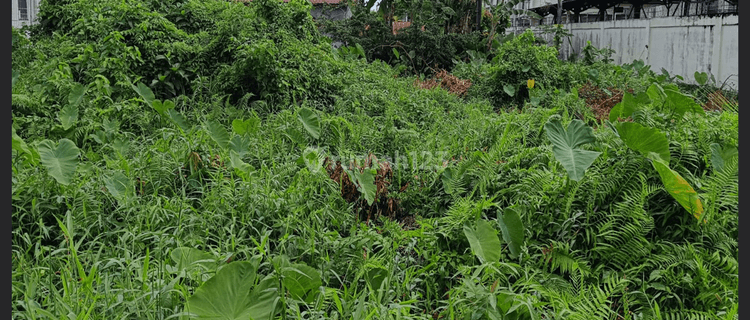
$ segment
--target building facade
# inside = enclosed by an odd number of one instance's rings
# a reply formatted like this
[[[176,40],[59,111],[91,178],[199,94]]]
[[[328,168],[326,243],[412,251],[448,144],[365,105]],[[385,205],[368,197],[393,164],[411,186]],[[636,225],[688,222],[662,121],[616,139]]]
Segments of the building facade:
[[[25,25],[29,25],[37,22],[37,15],[39,11],[39,5],[41,0],[11,0],[12,4],[12,26],[16,28],[20,28]]]

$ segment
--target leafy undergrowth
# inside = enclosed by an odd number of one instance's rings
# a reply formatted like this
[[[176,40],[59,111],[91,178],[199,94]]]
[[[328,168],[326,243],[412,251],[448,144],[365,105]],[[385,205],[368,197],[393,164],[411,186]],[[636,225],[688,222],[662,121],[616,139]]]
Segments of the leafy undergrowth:
[[[473,84],[461,97],[440,87],[428,91],[414,87],[415,78],[398,77],[399,71],[380,61],[366,62],[360,50],[336,51],[311,26],[307,3],[257,0],[246,4],[222,1],[57,1],[41,11],[50,22],[32,28],[28,39],[14,28],[12,99],[12,319],[70,318],[371,319],[738,319],[738,107],[730,102],[721,110],[707,110],[678,85],[639,66],[636,70],[604,63],[527,66],[520,62],[548,61],[555,53],[530,41],[527,34],[500,47],[508,61],[497,60],[456,64]],[[599,69],[596,87],[634,88],[600,114],[603,124],[594,128],[584,113],[587,109],[581,84],[555,85]],[[539,57],[513,55],[518,47]]]
[[[578,93],[581,98],[585,100],[587,107],[591,109],[597,119],[600,123],[609,118],[609,113],[614,106],[622,101],[623,97],[623,90],[612,87],[604,89],[597,86],[589,82],[578,89]],[[633,89],[628,89],[627,92],[633,94]]]
[[[465,79],[460,79],[444,70],[440,70],[430,79],[423,81],[419,79],[415,79],[414,86],[423,89],[432,89],[436,87],[440,87],[458,96],[465,96],[468,90],[471,86],[471,80]]]

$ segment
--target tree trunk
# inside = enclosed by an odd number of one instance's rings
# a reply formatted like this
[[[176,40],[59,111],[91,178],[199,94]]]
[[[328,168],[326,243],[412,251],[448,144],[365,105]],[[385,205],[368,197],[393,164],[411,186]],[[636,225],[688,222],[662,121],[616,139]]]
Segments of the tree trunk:
[[[481,32],[481,23],[482,5],[482,0],[476,0],[477,2],[476,24],[477,25],[476,30]]]

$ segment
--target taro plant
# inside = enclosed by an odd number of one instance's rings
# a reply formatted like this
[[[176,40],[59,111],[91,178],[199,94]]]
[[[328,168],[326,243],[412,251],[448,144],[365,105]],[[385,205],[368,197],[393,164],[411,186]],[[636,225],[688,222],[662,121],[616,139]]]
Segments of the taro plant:
[[[666,189],[679,204],[699,220],[704,212],[703,204],[698,194],[681,175],[669,167],[670,160],[669,141],[666,135],[656,128],[647,127],[635,122],[620,122],[614,128],[621,139],[629,148],[640,153],[651,161],[652,165],[659,175]],[[663,89],[658,84],[654,84],[646,91],[653,101],[667,109],[674,115],[682,117],[685,112],[693,112],[702,113],[702,109],[689,97],[671,89]],[[610,112],[610,119],[617,119],[631,115],[643,107],[631,96],[627,94],[625,99]]]
[[[587,126],[580,120],[576,119],[570,122],[566,131],[562,126],[559,116],[549,120],[544,127],[548,137],[553,144],[553,152],[556,158],[562,165],[568,173],[567,177],[575,181],[579,181],[583,178],[585,171],[594,162],[601,152],[585,150],[580,148],[581,145],[594,142],[596,140],[593,134],[593,129]]]

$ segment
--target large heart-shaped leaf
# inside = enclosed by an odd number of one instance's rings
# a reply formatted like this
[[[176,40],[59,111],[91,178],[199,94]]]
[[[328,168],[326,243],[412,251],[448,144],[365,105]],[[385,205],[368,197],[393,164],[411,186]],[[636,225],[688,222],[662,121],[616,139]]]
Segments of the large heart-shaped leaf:
[[[376,173],[374,173],[375,169],[366,169],[361,173],[356,169],[351,171],[346,171],[347,173],[356,184],[359,192],[363,194],[368,204],[368,205],[372,205],[375,199],[377,188],[374,182]]]
[[[171,259],[175,262],[177,272],[199,266],[203,268],[207,271],[212,271],[216,269],[218,265],[216,261],[216,257],[201,250],[189,247],[178,247],[173,250],[170,255]]]
[[[632,115],[635,111],[639,109],[642,104],[646,104],[650,102],[649,96],[645,93],[641,93],[634,97],[632,94],[626,92],[623,96],[622,101],[614,106],[611,110],[609,116],[610,121],[615,122],[619,118],[626,118]]]
[[[81,102],[82,101],[84,96],[87,89],[87,87],[81,84],[76,84],[73,88],[69,94],[68,101],[68,105],[73,106],[78,106]]]
[[[251,142],[249,136],[239,135],[234,135],[231,139],[229,143],[229,149],[237,153],[240,157],[244,157],[245,155],[249,153],[249,148]]]
[[[58,119],[63,127],[64,130],[67,130],[73,126],[77,122],[78,118],[78,107],[72,104],[69,104],[60,110],[58,114]]]
[[[112,175],[105,178],[104,182],[107,189],[113,196],[119,200],[121,200],[134,193],[134,185],[131,181],[127,176],[120,172],[117,172]]]
[[[253,263],[245,261],[230,263],[216,273],[217,274],[201,285],[188,300],[185,306],[185,311],[196,315],[198,319],[235,320],[245,320],[250,319],[259,320],[272,319],[278,295],[278,291],[267,285],[259,285],[254,288],[257,275],[257,270]]]
[[[662,161],[656,160],[652,162],[653,167],[657,170],[666,189],[686,210],[694,215],[698,220],[703,213],[704,209],[701,201],[696,192],[688,182],[676,172],[670,168]]]
[[[695,81],[700,85],[703,85],[707,83],[708,79],[708,74],[705,72],[700,72],[696,71],[694,74]]]
[[[512,97],[515,96],[516,90],[516,86],[509,84],[507,84],[503,86],[503,89],[505,93]]]
[[[160,100],[153,100],[150,105],[151,105],[153,109],[154,109],[163,117],[169,118],[167,114],[168,111],[174,109],[175,105],[174,104],[171,100],[167,100],[163,102]]]
[[[227,148],[229,144],[230,139],[229,134],[225,127],[219,123],[210,119],[206,124],[206,128],[211,138],[222,148]]]
[[[525,231],[522,221],[516,207],[509,207],[504,209],[502,214],[497,217],[498,224],[501,230],[504,241],[507,242],[511,257],[516,258],[520,253],[521,245],[522,247],[524,241]]]
[[[618,123],[617,130],[619,135],[628,147],[636,151],[641,152],[645,157],[653,158],[655,154],[662,161],[668,164],[670,160],[669,143],[666,135],[655,128],[649,128],[637,123],[629,122]]]
[[[239,135],[243,135],[247,134],[251,135],[255,133],[258,129],[260,125],[260,119],[256,117],[252,117],[245,120],[235,119],[232,123],[232,127],[235,133]]]
[[[305,129],[314,139],[318,139],[320,135],[320,121],[316,113],[308,108],[300,108],[298,114],[298,118],[303,125]]]
[[[140,82],[136,86],[132,86],[133,90],[137,92],[143,99],[148,105],[152,106],[154,99],[155,101],[155,96],[150,88],[144,84]]]
[[[255,171],[255,168],[251,165],[243,161],[240,155],[234,150],[230,150],[230,166],[240,173],[243,177],[247,179],[251,173]]]
[[[52,141],[46,139],[38,145],[38,151],[42,165],[46,167],[50,176],[52,176],[59,184],[68,185],[73,177],[78,164],[78,158],[80,151],[72,141],[67,139],[60,139],[57,145]]]
[[[663,89],[666,96],[665,106],[671,109],[675,114],[679,116],[683,116],[687,112],[691,112],[701,114],[705,114],[705,112],[701,106],[695,102],[695,100],[690,96],[684,94],[676,90],[668,89]]]
[[[649,98],[653,103],[657,105],[661,105],[664,101],[666,99],[666,95],[663,88],[659,85],[659,84],[655,83],[648,88],[646,92]]]
[[[173,109],[170,109],[166,110],[166,117],[173,123],[174,123],[183,134],[189,132],[191,128],[189,126],[184,116],[179,112]]]
[[[306,145],[306,141],[303,135],[300,131],[295,128],[291,127],[287,127],[284,133],[292,142],[293,142],[299,145],[300,146],[304,146]]]
[[[282,282],[294,299],[303,300],[307,293],[322,286],[322,281],[319,273],[316,269],[300,263],[301,264],[293,264],[292,266],[285,268],[282,272]]]
[[[552,120],[546,123],[544,127],[549,138],[553,145],[553,152],[556,159],[564,166],[571,180],[578,181],[583,178],[585,171],[594,161],[599,156],[600,152],[584,150],[577,148],[582,144],[595,142],[595,138],[593,134],[593,129],[586,126],[581,120],[575,119],[569,124],[567,130],[564,130],[560,120]]]
[[[497,235],[496,230],[492,227],[490,223],[483,219],[479,219],[476,223],[476,227],[472,228],[468,226],[464,226],[463,231],[468,240],[472,250],[482,263],[499,261],[501,254],[501,243]]]

